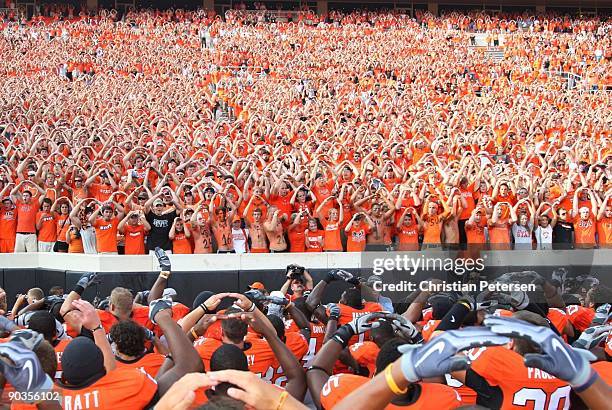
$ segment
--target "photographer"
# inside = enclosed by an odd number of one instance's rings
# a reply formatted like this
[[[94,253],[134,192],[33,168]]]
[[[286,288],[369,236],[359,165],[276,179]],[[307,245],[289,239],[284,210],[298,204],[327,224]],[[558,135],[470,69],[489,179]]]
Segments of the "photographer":
[[[305,296],[305,293],[311,291],[313,287],[313,281],[311,276],[305,268],[298,265],[292,264],[287,266],[286,271],[286,281],[280,289],[281,292],[291,301],[299,298]],[[289,290],[291,290],[291,294],[289,294]]]

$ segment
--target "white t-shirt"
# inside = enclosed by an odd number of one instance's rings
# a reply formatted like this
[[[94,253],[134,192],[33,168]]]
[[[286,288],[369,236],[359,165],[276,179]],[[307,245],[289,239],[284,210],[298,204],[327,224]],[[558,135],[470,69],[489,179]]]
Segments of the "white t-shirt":
[[[245,228],[246,229],[236,229],[232,228],[232,234],[234,250],[237,254],[246,253],[247,251],[247,242],[249,234],[249,230]]]
[[[551,224],[544,228],[540,226],[536,227],[535,234],[538,245],[538,249],[552,249],[552,237],[553,229]]]

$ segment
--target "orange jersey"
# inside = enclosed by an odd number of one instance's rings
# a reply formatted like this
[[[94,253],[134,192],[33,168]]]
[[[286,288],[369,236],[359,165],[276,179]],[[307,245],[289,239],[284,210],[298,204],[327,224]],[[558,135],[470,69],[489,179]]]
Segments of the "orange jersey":
[[[139,369],[143,371],[153,378],[155,378],[166,357],[157,353],[149,353],[137,359],[130,361],[123,360],[117,357],[116,358],[116,369],[127,368],[132,368]]]
[[[591,364],[591,367],[596,371],[603,381],[607,383],[608,385],[612,385],[612,362],[608,361],[600,361]]]
[[[565,339],[566,337],[564,334],[565,330],[565,326],[568,324],[569,318],[565,311],[557,308],[550,308],[547,317],[557,330]]]
[[[479,349],[479,354],[473,359],[466,381],[467,386],[475,389],[478,394],[478,404],[493,408],[522,410],[527,409],[553,409],[560,410],[568,406],[571,388],[567,383],[539,369],[526,367],[522,356],[515,352],[504,347],[488,347]],[[491,387],[496,388],[497,394],[479,391],[479,386],[470,384],[471,379],[469,372],[473,372],[482,377]]]
[[[361,367],[365,367],[369,370],[369,375],[371,378],[375,374],[376,368],[376,359],[380,350],[380,348],[374,342],[370,341],[366,341],[361,343],[357,343],[353,345],[348,349],[351,355]]]
[[[425,341],[429,341],[433,333],[436,329],[439,324],[440,324],[441,320],[436,320],[432,319],[428,321],[427,321],[423,328],[421,332],[422,336]]]
[[[277,360],[271,348],[265,340],[254,337],[245,342],[245,347],[244,352],[247,358],[249,370],[264,379],[270,381],[274,374],[274,369],[278,367]],[[210,338],[200,338],[193,343],[204,364],[206,371],[210,371],[210,361],[213,354],[223,343],[219,340]]]
[[[149,308],[146,306],[134,306],[132,310],[131,320],[144,327],[148,329],[153,329],[153,325],[150,321],[148,316],[149,314]],[[113,314],[108,311],[104,310],[97,310],[98,315],[100,319],[102,325],[107,333],[109,333],[110,329],[118,320]]]
[[[112,370],[94,383],[84,388],[72,389],[57,385],[55,389],[59,392],[63,399],[62,408],[66,410],[87,409],[114,409],[121,410],[144,409],[152,400],[157,390],[157,382],[144,372],[138,369],[123,369]]]
[[[68,344],[73,340],[71,339],[62,339],[64,340],[60,340],[57,344],[53,346],[56,354],[57,364],[57,368],[55,376],[56,379],[60,379],[62,375],[62,367],[61,360],[63,353],[63,352]]]
[[[302,334],[298,332],[286,332],[285,337],[285,344],[297,359],[301,361],[308,351],[309,346],[306,340]],[[280,387],[285,387],[287,380],[287,378],[282,367],[280,365],[275,368],[270,382]]]
[[[407,408],[415,410],[418,409],[428,410],[432,408],[447,409],[453,409],[459,407],[462,403],[460,398],[456,392],[451,388],[442,384],[432,383],[420,383],[415,385],[410,392],[405,404],[389,404],[384,409],[403,409]],[[339,374],[331,376],[323,387],[321,393],[321,404],[324,409],[329,410],[333,409],[338,403],[355,390],[364,384],[370,381],[370,378],[349,374]]]
[[[350,322],[354,319],[365,314],[375,312],[380,312],[384,310],[380,304],[372,302],[365,302],[362,309],[356,309],[346,305],[339,303],[338,305],[340,308],[340,316],[338,322],[338,326],[341,326]],[[366,340],[369,336],[369,332],[367,332],[359,335],[355,335],[350,339],[349,344],[350,345]],[[329,310],[327,313],[329,314]]]
[[[565,310],[569,320],[575,328],[581,332],[587,329],[590,325],[595,315],[595,311],[592,309],[577,305],[568,305]]]
[[[326,325],[319,323],[310,323],[310,338],[308,342],[308,349],[307,353],[303,356],[302,360],[304,364],[304,367],[309,367],[312,360],[319,351],[323,344],[325,333]]]

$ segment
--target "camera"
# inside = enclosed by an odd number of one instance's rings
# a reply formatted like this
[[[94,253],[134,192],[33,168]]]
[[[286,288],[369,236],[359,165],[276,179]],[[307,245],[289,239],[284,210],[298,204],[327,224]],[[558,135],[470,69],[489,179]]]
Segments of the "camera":
[[[300,279],[303,277],[305,270],[306,269],[302,266],[294,264],[291,264],[287,266],[286,271],[287,276],[291,279]]]

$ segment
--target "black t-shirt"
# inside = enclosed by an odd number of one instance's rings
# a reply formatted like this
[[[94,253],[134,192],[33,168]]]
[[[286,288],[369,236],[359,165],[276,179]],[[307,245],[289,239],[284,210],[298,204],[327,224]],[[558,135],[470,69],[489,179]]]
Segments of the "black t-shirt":
[[[553,243],[562,244],[573,244],[572,233],[574,230],[573,223],[564,221],[557,221],[557,222],[553,229]]]
[[[147,250],[154,250],[157,246],[165,250],[172,250],[172,243],[168,236],[173,222],[177,215],[175,209],[174,211],[157,216],[152,212],[146,213],[146,220],[152,226],[147,238]]]

